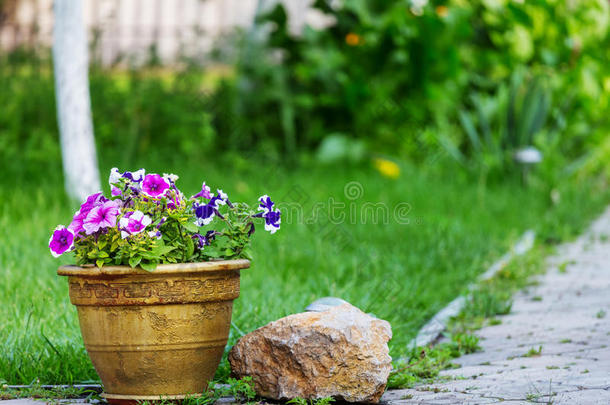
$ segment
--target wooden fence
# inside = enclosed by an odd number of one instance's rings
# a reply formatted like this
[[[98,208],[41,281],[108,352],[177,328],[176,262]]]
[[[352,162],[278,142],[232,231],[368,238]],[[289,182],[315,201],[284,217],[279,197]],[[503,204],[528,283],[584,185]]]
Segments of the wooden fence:
[[[153,46],[161,62],[170,63],[182,56],[201,55],[210,50],[217,41],[238,27],[247,27],[251,25],[259,1],[263,3],[263,7],[271,7],[275,0],[84,0],[84,19],[94,51],[93,57],[103,64],[108,65],[122,61],[141,62],[148,57]],[[51,46],[53,25],[53,0],[0,0],[0,50],[11,50],[21,46],[37,49]],[[290,17],[291,29],[298,33],[305,24],[324,24],[323,18],[310,8],[311,0],[283,0]]]

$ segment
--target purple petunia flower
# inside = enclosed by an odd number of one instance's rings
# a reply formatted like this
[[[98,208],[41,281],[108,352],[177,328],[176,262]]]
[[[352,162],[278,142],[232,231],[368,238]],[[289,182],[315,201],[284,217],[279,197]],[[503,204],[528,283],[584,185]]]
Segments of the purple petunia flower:
[[[145,174],[145,169],[140,169],[134,172],[130,172],[126,171],[127,172],[121,173],[116,167],[111,169],[109,177],[109,184],[112,185],[119,183],[121,178],[125,178],[131,181],[136,183],[141,182]]]
[[[200,204],[194,203],[193,206],[194,211],[197,218],[195,224],[199,226],[203,226],[208,224],[212,221],[214,217],[217,212],[216,207],[211,201],[207,204]]]
[[[272,210],[274,205],[274,203],[268,195],[264,195],[258,198],[260,203],[259,206],[259,210],[263,210],[264,212],[268,212]]]
[[[217,194],[222,200],[226,202],[228,199],[228,195],[220,189],[217,189]]]
[[[118,167],[117,169],[116,167],[111,169],[108,182],[110,186],[114,186],[116,184],[120,183],[120,179],[123,177],[123,174],[119,172]]]
[[[103,196],[101,192],[98,192],[87,197],[86,201],[82,203],[80,209],[75,214],[71,223],[68,227],[74,234],[76,237],[79,233],[84,232],[84,222],[86,218],[89,213],[94,207],[102,204],[108,200]]]
[[[137,234],[143,231],[147,226],[151,224],[152,220],[149,216],[145,215],[142,211],[136,210],[128,213],[119,220],[119,228],[121,231],[121,237],[124,239],[131,235]]]
[[[204,236],[203,236],[200,234],[196,233],[191,236],[196,245],[195,245],[199,250],[203,249],[205,245],[206,245]]]
[[[121,178],[125,178],[132,184],[135,189],[139,190],[140,186],[145,174],[145,169],[141,169],[134,172],[127,172],[121,173],[116,167],[111,169],[109,177],[109,183],[111,187],[111,191],[113,196],[121,195],[120,190],[115,185],[121,183]]]
[[[142,168],[138,170],[133,172],[124,172],[122,176],[123,177],[128,179],[135,183],[140,183],[145,177],[145,169]]]
[[[121,178],[127,178],[133,183],[134,174],[129,172],[121,173],[116,167],[111,169],[108,182],[109,182],[111,190],[111,196],[122,196],[122,190],[118,187],[116,185],[121,183]],[[139,187],[139,183],[135,182],[135,188],[138,189]],[[138,174],[135,175],[136,178],[140,177],[140,182],[142,177]],[[143,173],[144,169],[140,169]]]
[[[49,247],[53,256],[58,257],[65,252],[69,250],[73,247],[74,243],[74,233],[69,229],[59,224],[55,229],[49,241]]]
[[[179,178],[179,176],[171,173],[170,174],[166,173],[164,173],[162,177],[163,177],[163,179],[171,185],[175,185],[176,182]]]
[[[262,215],[265,219],[265,230],[273,234],[279,230],[281,221],[281,215],[280,211],[270,211]]]
[[[259,210],[263,211],[253,216],[258,217],[263,217],[265,220],[265,230],[273,234],[280,229],[281,217],[281,213],[279,210],[275,211],[273,209],[274,205],[275,205],[268,195],[264,195],[259,198]]]
[[[206,185],[205,181],[204,183],[203,181],[201,191],[191,197],[194,198],[201,198],[210,199],[213,197],[212,196],[210,192],[210,187]]]
[[[149,237],[154,238],[160,239],[162,238],[162,234],[160,230],[161,226],[167,221],[167,218],[166,217],[162,217],[157,224],[155,228],[157,229],[148,232]]]
[[[81,205],[81,212],[87,212],[91,210],[92,208],[105,202],[109,200],[108,199],[104,197],[102,193],[98,192],[91,195],[87,197],[86,201],[82,204]]]
[[[150,231],[148,232],[148,236],[151,238],[161,239],[162,235],[162,233],[161,232],[157,230],[158,231]]]
[[[174,191],[170,193],[169,198],[167,202],[167,208],[170,209],[177,209],[177,208],[182,206],[184,197],[180,191],[176,189],[175,190],[175,186],[172,187],[174,187]]]
[[[210,231],[206,232],[205,238],[209,245],[211,241],[215,239],[218,232],[214,230],[208,230]]]
[[[216,231],[212,230],[209,230],[205,235],[205,236],[198,233],[196,233],[192,235],[192,239],[196,242],[196,247],[201,250],[204,249],[205,246],[209,246],[212,240],[216,239],[215,238]]]
[[[196,247],[201,250],[204,249],[204,246],[208,245],[206,238],[202,235],[198,233],[194,234],[192,236],[193,241],[196,243]]]
[[[211,199],[209,203],[211,205],[216,209],[221,205],[223,205],[227,204],[228,200],[228,195],[221,190],[217,188],[217,193]]]
[[[119,204],[115,201],[107,201],[102,204],[95,207],[90,211],[84,221],[83,226],[86,234],[89,235],[94,233],[101,229],[115,226],[118,214],[119,214]]]
[[[155,198],[159,198],[165,195],[170,186],[171,185],[158,174],[149,174],[145,176],[142,186],[142,190],[144,194],[150,197]]]
[[[84,231],[83,225],[84,219],[82,218],[80,210],[75,213],[75,214],[71,223],[69,224],[68,229],[76,235],[83,231]]]

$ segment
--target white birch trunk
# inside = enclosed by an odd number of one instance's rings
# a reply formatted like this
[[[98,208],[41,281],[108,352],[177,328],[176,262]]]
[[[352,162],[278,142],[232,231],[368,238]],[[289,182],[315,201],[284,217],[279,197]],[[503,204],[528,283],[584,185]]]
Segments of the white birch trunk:
[[[100,179],[92,125],[88,73],[88,60],[87,37],[83,21],[83,0],[54,0],[55,21],[53,47],[53,55],[58,122],[60,134],[65,185],[69,197],[82,200],[88,195],[101,190]]]

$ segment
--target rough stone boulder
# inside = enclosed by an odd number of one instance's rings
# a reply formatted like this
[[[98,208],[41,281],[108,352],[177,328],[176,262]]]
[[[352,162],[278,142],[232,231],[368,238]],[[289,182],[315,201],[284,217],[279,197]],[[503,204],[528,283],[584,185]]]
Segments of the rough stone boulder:
[[[350,402],[362,402],[377,403],[383,394],[392,365],[387,343],[393,334],[389,323],[366,314],[348,303],[320,312],[308,312],[291,315],[277,320],[242,337],[231,350],[229,358],[233,374],[238,377],[253,376],[257,393],[261,396],[278,400],[300,397],[310,399],[321,398],[330,396]]]

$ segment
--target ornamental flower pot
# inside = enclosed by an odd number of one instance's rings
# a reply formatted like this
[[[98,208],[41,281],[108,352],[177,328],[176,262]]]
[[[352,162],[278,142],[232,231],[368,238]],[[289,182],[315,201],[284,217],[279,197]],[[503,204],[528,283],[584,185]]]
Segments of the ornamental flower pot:
[[[77,308],[82,337],[87,351],[104,387],[104,396],[110,403],[119,404],[146,400],[179,399],[204,392],[218,367],[229,335],[233,302],[240,294],[240,270],[251,266],[246,259],[176,264],[161,264],[152,272],[128,266],[61,266],[58,271],[59,276],[68,276],[70,300]]]
[[[50,236],[49,247],[52,255],[57,257],[69,252],[73,253],[79,266],[61,266],[58,271],[59,276],[68,276],[70,300],[76,306],[85,347],[104,385],[105,396],[112,404],[145,400],[178,399],[201,393],[206,389],[220,362],[229,333],[233,300],[239,296],[239,271],[250,266],[250,237],[255,233],[255,223],[263,222],[265,230],[274,235],[280,228],[281,213],[268,195],[260,196],[256,207],[230,200],[228,194],[218,188],[214,194],[204,181],[197,193],[188,198],[177,186],[178,175],[147,173],[145,169],[122,172],[114,167],[109,174],[110,197],[97,192],[86,198],[68,226],[58,225]]]

